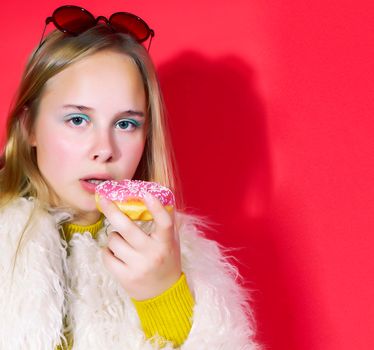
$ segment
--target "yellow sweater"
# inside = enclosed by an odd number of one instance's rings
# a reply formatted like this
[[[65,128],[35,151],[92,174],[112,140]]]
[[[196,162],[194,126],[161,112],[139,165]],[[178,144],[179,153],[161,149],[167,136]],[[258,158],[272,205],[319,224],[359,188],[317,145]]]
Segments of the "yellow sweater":
[[[180,279],[169,289],[162,294],[152,299],[141,301],[132,300],[138,314],[145,336],[149,339],[155,336],[161,336],[157,339],[164,339],[173,343],[175,347],[180,346],[186,339],[190,331],[192,324],[192,317],[194,302],[193,297],[190,291],[184,274],[182,273]],[[87,226],[81,226],[73,224],[64,224],[63,229],[64,238],[68,243],[75,233],[81,234],[89,231],[95,240],[99,231],[103,226],[104,217],[100,217],[102,218],[95,224]],[[62,345],[58,346],[55,350],[72,349],[73,341],[67,333],[68,346]]]

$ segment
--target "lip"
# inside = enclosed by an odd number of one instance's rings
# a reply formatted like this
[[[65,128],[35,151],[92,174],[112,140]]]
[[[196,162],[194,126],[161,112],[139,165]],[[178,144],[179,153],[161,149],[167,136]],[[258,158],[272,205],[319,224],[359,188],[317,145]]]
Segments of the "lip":
[[[102,173],[98,173],[94,174],[91,174],[83,178],[79,179],[81,185],[84,190],[92,194],[95,194],[95,191],[97,184],[94,184],[87,181],[87,180],[92,179],[102,180],[104,181],[113,179],[113,177],[108,174]]]
[[[104,173],[97,173],[95,174],[91,174],[84,177],[79,180],[81,180],[86,181],[90,179],[94,179],[106,181],[104,180],[113,180],[113,178],[110,174]]]

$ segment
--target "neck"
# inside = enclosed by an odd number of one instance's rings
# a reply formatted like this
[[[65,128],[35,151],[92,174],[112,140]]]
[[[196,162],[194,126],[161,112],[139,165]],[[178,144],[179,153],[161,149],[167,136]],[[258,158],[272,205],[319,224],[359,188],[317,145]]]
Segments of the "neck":
[[[92,225],[96,223],[100,220],[102,214],[100,212],[94,211],[96,212],[84,212],[76,213],[71,223],[76,225],[83,226]]]

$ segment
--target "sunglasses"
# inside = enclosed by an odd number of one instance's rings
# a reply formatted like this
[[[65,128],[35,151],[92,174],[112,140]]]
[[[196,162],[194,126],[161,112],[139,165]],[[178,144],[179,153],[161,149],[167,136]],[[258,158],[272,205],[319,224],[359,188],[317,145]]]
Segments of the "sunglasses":
[[[76,36],[97,25],[100,20],[104,22],[113,32],[123,33],[131,35],[137,42],[141,43],[150,38],[148,49],[149,52],[152,40],[155,34],[153,30],[149,28],[145,21],[139,17],[131,13],[125,12],[117,12],[112,14],[108,19],[103,16],[99,16],[96,18],[89,12],[85,9],[78,6],[70,5],[58,7],[53,13],[52,16],[47,18],[39,46],[40,47],[42,43],[47,25],[52,22],[58,30],[73,36]]]

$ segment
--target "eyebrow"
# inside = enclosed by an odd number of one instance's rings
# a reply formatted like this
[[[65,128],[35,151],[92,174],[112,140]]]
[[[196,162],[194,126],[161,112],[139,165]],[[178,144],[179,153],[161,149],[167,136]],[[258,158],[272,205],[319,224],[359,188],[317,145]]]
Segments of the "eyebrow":
[[[72,108],[77,109],[83,112],[88,111],[94,111],[94,108],[86,106],[81,105],[67,104],[68,105],[64,105],[61,107],[65,109]],[[133,110],[129,109],[131,110],[127,110],[116,113],[116,115],[137,116],[142,117],[144,117],[144,112],[140,111]]]

